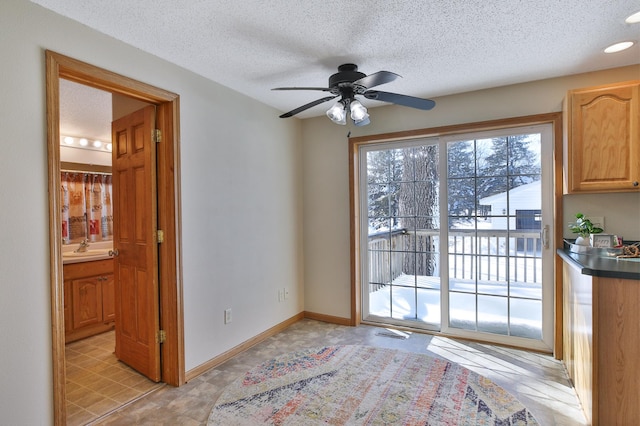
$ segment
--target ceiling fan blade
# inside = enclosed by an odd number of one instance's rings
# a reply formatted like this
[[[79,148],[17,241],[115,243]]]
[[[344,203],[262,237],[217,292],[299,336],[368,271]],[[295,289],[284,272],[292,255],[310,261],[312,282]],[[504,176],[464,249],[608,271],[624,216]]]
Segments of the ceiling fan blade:
[[[287,118],[297,114],[303,111],[313,107],[322,103],[333,99],[339,96],[336,96],[338,95],[334,96],[331,96],[322,98],[309,103],[299,107],[293,110],[279,116],[281,118]]]
[[[365,88],[369,88],[383,84],[388,83],[396,79],[401,76],[395,73],[387,71],[380,71],[375,73],[374,73],[353,82],[354,85],[364,86]]]
[[[379,91],[366,91],[362,95],[368,99],[369,99],[392,103],[404,106],[425,110],[430,110],[435,106],[435,102],[432,100],[420,98],[394,93]]]
[[[331,91],[331,89],[329,88],[315,87],[280,87],[278,88],[273,88],[270,90],[307,90],[326,91]]]

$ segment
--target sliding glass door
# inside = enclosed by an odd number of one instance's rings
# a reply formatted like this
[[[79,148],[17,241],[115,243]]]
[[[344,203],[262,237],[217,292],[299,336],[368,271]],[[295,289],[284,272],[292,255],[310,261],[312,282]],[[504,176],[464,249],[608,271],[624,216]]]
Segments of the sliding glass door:
[[[451,334],[541,349],[551,349],[553,310],[553,255],[546,244],[545,236],[551,235],[552,214],[551,155],[552,142],[551,125],[415,140],[360,146],[360,206],[366,206],[366,215],[360,216],[361,258],[363,320],[373,322],[442,331]]]
[[[441,295],[440,264],[440,175],[439,171],[440,149],[439,144],[422,141],[417,144],[402,144],[397,147],[386,147],[368,150],[362,158],[366,161],[365,191],[362,195],[366,198],[367,216],[363,218],[366,251],[367,287],[363,293],[366,300],[367,315],[372,319],[397,323],[410,322],[429,328],[439,329],[441,320],[440,301]]]

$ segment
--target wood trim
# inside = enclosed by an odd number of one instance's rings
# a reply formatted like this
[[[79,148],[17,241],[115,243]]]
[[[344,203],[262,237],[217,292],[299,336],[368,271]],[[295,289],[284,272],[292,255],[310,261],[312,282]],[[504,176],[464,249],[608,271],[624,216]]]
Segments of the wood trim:
[[[554,146],[553,170],[554,190],[554,216],[556,220],[551,250],[555,253],[557,247],[561,247],[563,243],[562,236],[562,200],[562,149],[563,143],[562,120],[563,114],[560,112],[548,113],[478,122],[372,135],[349,138],[349,182],[351,225],[350,237],[351,241],[350,259],[351,271],[351,319],[353,326],[361,323],[360,288],[360,277],[358,263],[360,250],[358,230],[359,202],[359,190],[357,186],[359,169],[357,155],[359,147],[367,144],[460,134],[543,124],[551,124],[553,128]],[[560,259],[556,258],[555,267],[554,298],[555,312],[554,343],[555,349],[560,352],[556,356],[559,360],[562,355],[562,271]]]
[[[304,313],[304,318],[307,319],[315,320],[333,324],[341,325],[346,326],[354,326],[353,322],[353,318],[347,318],[328,315],[306,311]]]
[[[185,377],[187,382],[216,367],[259,343],[280,332],[297,322],[305,318],[305,314],[302,312],[276,325],[219,355],[187,372]]]
[[[158,176],[158,228],[163,230],[165,235],[165,243],[160,244],[158,257],[160,284],[160,327],[166,332],[167,340],[162,346],[162,380],[170,385],[179,386],[185,382],[184,337],[182,274],[182,257],[178,238],[181,236],[181,204],[179,191],[180,185],[180,176],[178,172],[179,158],[179,99],[177,95],[171,103],[166,102],[158,106],[158,127],[163,133],[163,139],[158,150]]]
[[[556,222],[554,227],[553,244],[552,248],[555,254],[557,248],[561,248],[564,246],[563,239],[563,174],[564,124],[565,126],[563,113],[555,113],[552,121],[554,142],[553,153],[554,209],[554,217]],[[563,357],[563,267],[561,259],[556,253],[554,265],[554,314],[555,318],[554,331],[554,357],[560,361]]]
[[[365,136],[355,137],[348,139],[352,142],[357,145],[369,143],[377,143],[389,141],[409,140],[412,139],[452,135],[466,133],[473,131],[486,131],[531,125],[534,125],[554,122],[562,117],[562,113],[558,112],[554,113],[548,113],[526,116],[492,120],[480,122],[467,123],[420,129]]]
[[[56,196],[60,187],[59,92],[59,67],[56,58],[47,53],[45,58],[46,66],[46,105],[48,168],[49,218],[50,282],[51,304],[51,314],[53,391],[54,425],[66,425],[66,405],[65,342],[64,335],[65,325],[64,321],[63,278],[62,255],[61,251],[62,245],[61,233],[57,231],[61,220],[60,197]]]
[[[57,77],[67,79],[88,86],[113,93],[117,93],[134,98],[141,101],[156,104],[164,102],[171,102],[179,97],[176,94],[129,78],[61,54],[47,50],[46,54],[57,63],[59,71]]]
[[[114,73],[57,53],[45,50],[48,162],[49,184],[50,274],[51,288],[54,425],[66,424],[65,388],[63,285],[61,238],[59,230],[60,216],[59,197],[52,195],[57,193],[60,183],[59,122],[59,79],[63,78],[113,93],[117,93],[156,105],[158,109],[158,128],[162,131],[164,140],[158,147],[158,187],[163,189],[158,193],[158,222],[165,234],[165,242],[160,245],[160,261],[159,276],[161,300],[161,326],[167,333],[167,340],[162,346],[162,381],[177,387],[185,382],[184,359],[184,332],[180,248],[179,167],[179,95]]]

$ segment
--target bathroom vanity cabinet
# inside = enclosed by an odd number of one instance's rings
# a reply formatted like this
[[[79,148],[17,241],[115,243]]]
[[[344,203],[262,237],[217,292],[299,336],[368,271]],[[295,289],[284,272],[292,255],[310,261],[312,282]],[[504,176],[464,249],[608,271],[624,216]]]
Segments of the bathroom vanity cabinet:
[[[115,299],[113,265],[113,259],[99,260],[68,264],[64,264],[64,307],[65,329],[65,342],[71,342],[113,329],[115,324]]]

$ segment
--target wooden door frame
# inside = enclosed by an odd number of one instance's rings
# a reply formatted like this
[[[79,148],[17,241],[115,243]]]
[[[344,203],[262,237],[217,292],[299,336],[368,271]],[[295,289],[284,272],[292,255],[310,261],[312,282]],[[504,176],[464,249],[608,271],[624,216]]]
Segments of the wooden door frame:
[[[162,131],[162,139],[157,148],[157,176],[158,228],[164,230],[165,240],[159,245],[158,268],[160,300],[160,326],[166,333],[166,340],[161,348],[162,366],[162,381],[177,387],[185,383],[183,302],[182,297],[182,269],[180,252],[179,151],[179,96],[175,94],[48,50],[45,52],[46,68],[46,101],[48,168],[50,271],[54,425],[66,425],[65,358],[62,242],[60,229],[61,211],[59,192],[60,184],[59,79],[62,78],[112,93],[124,95],[157,106],[157,127]]]

